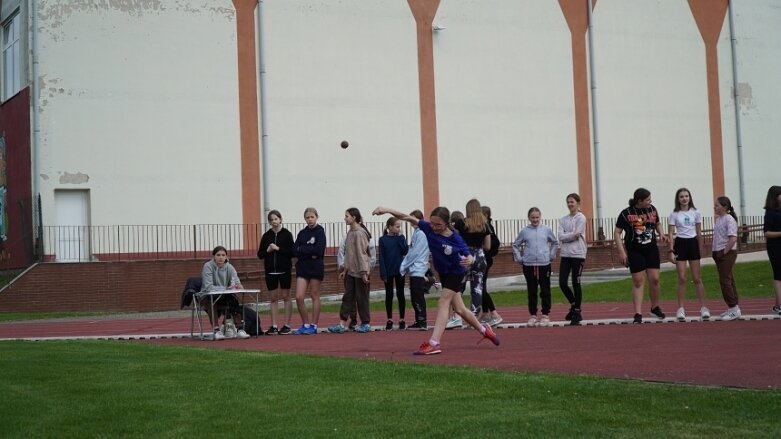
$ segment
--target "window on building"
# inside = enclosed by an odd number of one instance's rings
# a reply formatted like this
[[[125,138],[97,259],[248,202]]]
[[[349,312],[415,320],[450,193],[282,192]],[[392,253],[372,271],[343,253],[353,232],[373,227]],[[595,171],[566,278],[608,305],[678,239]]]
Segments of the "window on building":
[[[6,100],[17,93],[21,90],[21,70],[20,17],[18,12],[2,24],[2,100]]]

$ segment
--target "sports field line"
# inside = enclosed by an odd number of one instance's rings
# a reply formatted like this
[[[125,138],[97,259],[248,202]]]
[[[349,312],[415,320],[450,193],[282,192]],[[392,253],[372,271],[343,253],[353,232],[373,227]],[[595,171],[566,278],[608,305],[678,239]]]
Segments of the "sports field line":
[[[4,337],[0,337],[0,341],[9,341],[13,340],[30,341],[68,340],[143,340],[166,339],[199,339],[199,334],[192,336],[189,332],[179,333],[117,334],[68,336]],[[705,324],[723,321],[722,317],[714,316],[705,321],[697,317],[687,317],[683,322],[671,317],[662,320],[645,318],[643,324]],[[582,320],[580,326],[632,325],[634,319],[613,318],[602,319]],[[781,316],[772,314],[754,314],[752,315],[743,315],[736,320],[748,321],[781,320]],[[519,329],[544,330],[544,327],[531,327],[526,323],[515,323],[511,322],[497,325],[500,329]],[[570,326],[569,321],[551,321],[548,327],[561,327]],[[372,326],[372,332],[385,332],[384,325]],[[339,336],[339,334],[329,334],[326,329],[321,328],[317,331],[324,336]],[[294,335],[286,336],[276,335],[272,337],[303,337]],[[204,341],[210,340],[210,334],[205,334]],[[468,326],[464,326],[459,330],[472,330]],[[454,328],[447,331],[458,331],[460,328]],[[429,327],[428,331],[432,331],[433,327]],[[422,332],[421,330],[406,332]]]

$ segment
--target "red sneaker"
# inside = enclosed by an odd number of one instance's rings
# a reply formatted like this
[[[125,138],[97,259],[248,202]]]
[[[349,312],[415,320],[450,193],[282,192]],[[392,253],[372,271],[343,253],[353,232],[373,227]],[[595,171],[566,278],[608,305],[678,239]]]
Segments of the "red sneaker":
[[[413,352],[413,355],[428,355],[439,354],[442,352],[440,346],[433,346],[427,342],[423,342],[417,351]]]
[[[487,323],[483,323],[483,327],[485,328],[485,332],[482,339],[478,343],[478,344],[486,339],[490,340],[495,346],[500,346],[500,341],[498,337],[491,326]]]

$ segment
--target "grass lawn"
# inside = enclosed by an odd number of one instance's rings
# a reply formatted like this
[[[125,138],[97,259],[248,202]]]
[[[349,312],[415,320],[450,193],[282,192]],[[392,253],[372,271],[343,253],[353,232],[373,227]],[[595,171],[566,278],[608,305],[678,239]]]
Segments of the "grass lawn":
[[[773,297],[772,284],[772,272],[769,263],[765,261],[738,263],[733,270],[740,297],[744,298],[757,297]],[[587,285],[583,285],[583,303],[606,303],[631,302],[631,294],[632,282],[630,278],[626,279]],[[491,296],[500,313],[502,306],[527,306],[526,290],[510,290],[508,291],[491,292]],[[705,289],[707,299],[721,299],[722,297],[718,281],[718,274],[714,265],[702,266],[701,275]],[[673,271],[661,272],[661,300],[677,300],[677,272]],[[551,293],[553,303],[567,304],[566,300],[558,285],[552,285]],[[697,299],[691,281],[691,277],[687,268],[687,276],[689,280],[686,299]],[[380,301],[371,303],[371,311],[385,311],[384,302]],[[436,310],[437,302],[437,297],[427,299],[427,308]],[[338,313],[338,305],[327,305],[321,309]],[[468,291],[464,296],[465,302],[469,304],[469,296]],[[676,310],[670,310],[673,314]]]
[[[765,261],[737,263],[733,271],[740,297],[744,298],[759,297],[773,297],[772,282],[772,272],[769,262]],[[587,285],[583,285],[583,303],[631,302],[631,294],[632,282],[630,278],[621,280]],[[715,265],[702,266],[701,275],[707,298],[712,299],[722,299],[717,272]],[[661,300],[677,300],[677,274],[675,270],[660,272]],[[525,290],[523,295],[518,295],[519,291],[490,293],[497,307],[501,305],[526,305],[526,300]],[[552,295],[553,303],[567,303],[558,285],[552,285]],[[696,299],[690,273],[687,267],[687,275],[688,283],[686,299]],[[646,301],[648,300],[646,284]]]
[[[682,437],[781,437],[781,425],[778,421],[781,392],[694,387],[596,378],[509,372],[467,368],[183,347],[170,347],[118,341],[73,341],[27,342],[0,342],[0,392],[5,402],[0,409],[2,437],[209,437],[221,435],[257,437],[336,437],[340,438],[367,437]]]
[[[738,263],[733,270],[740,296],[744,298],[757,297],[773,297],[772,284],[772,272],[769,263],[765,261]],[[631,294],[632,282],[630,278],[626,279],[586,285],[583,286],[583,303],[604,303],[631,302]],[[501,306],[527,306],[526,290],[510,290],[508,291],[491,292],[491,296],[499,311]],[[722,297],[718,281],[718,274],[714,265],[702,266],[701,275],[705,289],[707,298],[714,299],[721,299]],[[661,272],[661,300],[677,300],[677,272],[673,271]],[[558,285],[552,285],[551,291],[553,303],[567,304],[566,300]],[[689,282],[686,299],[696,299],[696,295],[687,270]],[[385,311],[384,301],[371,303],[371,311]],[[438,298],[432,297],[427,300],[427,308],[436,309]],[[339,312],[339,305],[327,305],[321,308],[325,311]],[[465,302],[469,304],[469,295],[467,291],[464,296]]]
[[[778,421],[781,392],[686,386],[575,376],[509,372],[468,368],[185,347],[171,347],[119,341],[56,341],[38,342],[0,341],[0,392],[5,402],[0,409],[1,437],[213,437],[221,434],[278,437],[573,437],[781,437],[781,425]],[[770,268],[766,262],[739,263],[734,270],[742,297],[770,296]],[[584,286],[584,302],[629,302],[631,281],[623,280]],[[493,294],[497,306],[525,304],[525,295],[517,290]],[[720,298],[714,266],[702,269],[708,297]],[[675,298],[675,272],[662,273],[663,299]],[[40,314],[19,314],[17,318],[42,318]],[[564,301],[560,291],[552,294],[557,302]],[[385,309],[381,302],[372,304],[375,310]]]

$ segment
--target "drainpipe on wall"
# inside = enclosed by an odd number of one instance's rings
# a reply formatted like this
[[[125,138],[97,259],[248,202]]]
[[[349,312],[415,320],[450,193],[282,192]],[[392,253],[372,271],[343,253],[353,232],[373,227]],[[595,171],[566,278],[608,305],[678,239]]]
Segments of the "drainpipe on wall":
[[[743,153],[740,107],[740,97],[738,77],[736,51],[736,46],[737,42],[734,27],[733,6],[734,0],[730,0],[728,4],[730,38],[731,42],[732,73],[733,75],[733,93],[735,117],[738,164],[740,211],[741,217],[746,216],[746,205],[744,172]]]
[[[268,137],[266,117],[266,91],[264,49],[263,18],[263,0],[258,0],[258,5],[256,9],[257,43],[257,47],[259,94],[259,119],[261,136],[260,145],[261,149],[262,171],[262,212],[261,223],[265,223],[271,205],[269,198],[269,166]]]
[[[593,16],[592,12],[593,8],[592,0],[588,0],[587,6],[588,8],[588,34],[589,72],[591,88],[591,112],[594,162],[594,177],[597,224],[603,218],[602,205],[602,197],[600,181],[601,177],[600,170],[599,149],[600,143],[599,138],[597,104],[597,91],[595,67],[595,57],[593,20]]]
[[[37,0],[32,0],[30,12],[31,18],[31,32],[32,70],[32,118],[33,122],[32,139],[33,174],[32,178],[34,199],[40,195],[41,179],[40,174],[40,109],[39,105],[40,101],[39,62],[38,58],[39,56],[37,30],[38,26],[37,7]]]

